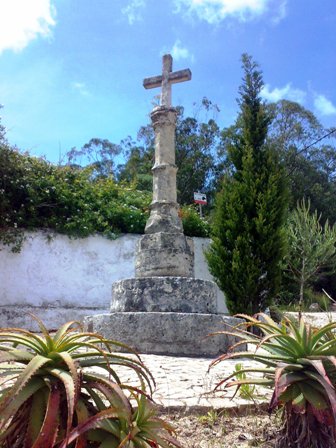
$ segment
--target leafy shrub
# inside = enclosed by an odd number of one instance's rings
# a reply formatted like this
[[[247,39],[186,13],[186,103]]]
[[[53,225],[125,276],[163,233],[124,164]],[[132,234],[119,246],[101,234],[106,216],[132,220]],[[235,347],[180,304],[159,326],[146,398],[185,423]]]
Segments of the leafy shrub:
[[[200,218],[198,213],[194,206],[182,206],[180,210],[180,215],[182,220],[184,232],[186,236],[205,237],[209,237],[210,233],[210,226],[208,222],[204,218]]]
[[[154,385],[153,378],[138,356],[129,356],[113,353],[113,348],[122,346],[132,352],[130,348],[118,342],[105,339],[97,334],[83,332],[76,322],[65,323],[52,337],[42,323],[35,316],[43,336],[21,329],[0,329],[0,357],[1,375],[4,379],[0,393],[0,447],[5,448],[39,448],[132,447],[136,448],[181,446],[171,436],[172,428],[165,422],[155,417],[154,409],[148,400]],[[123,384],[116,370],[115,366],[123,366],[135,372],[139,379],[139,386],[135,387]]]
[[[112,178],[92,178],[92,170],[66,166],[55,166],[42,159],[38,159],[5,146],[0,146],[0,241],[13,247],[14,251],[19,251],[22,240],[23,230],[32,230],[44,228],[74,237],[86,237],[97,232],[111,238],[116,238],[119,233],[143,233],[148,214],[148,209],[151,199],[150,192],[140,192],[131,187],[122,184],[118,185]]]
[[[269,406],[270,412],[278,408],[282,409],[283,426],[278,436],[276,448],[336,448],[336,357],[336,339],[334,331],[336,327],[336,322],[326,325],[320,329],[314,329],[300,320],[299,325],[285,318],[279,326],[267,315],[260,313],[253,317],[242,315],[237,315],[247,321],[236,327],[230,332],[224,330],[223,334],[232,334],[241,340],[238,344],[253,344],[257,349],[253,352],[230,352],[221,356],[211,363],[210,367],[228,359],[240,359],[247,358],[261,363],[261,367],[240,369],[240,374],[262,374],[263,377],[251,377],[233,380],[236,376],[236,371],[216,384],[216,389],[235,386],[240,387],[245,384],[257,384],[273,387],[273,394]],[[252,327],[261,330],[262,336],[254,335],[248,331]]]
[[[0,148],[0,242],[10,246],[14,252],[20,251],[24,236],[24,230],[46,229],[73,237],[86,237],[93,234],[98,233],[110,238],[115,238],[121,233],[144,233],[145,226],[149,215],[149,207],[152,196],[150,192],[136,190],[134,186],[124,183],[116,183],[112,177],[98,177],[93,175],[93,168],[81,168],[74,166],[55,166],[42,159],[32,157],[2,144]],[[181,216],[186,234],[190,236],[198,236],[205,237],[209,235],[209,226],[207,222],[199,217],[193,206],[181,208]]]

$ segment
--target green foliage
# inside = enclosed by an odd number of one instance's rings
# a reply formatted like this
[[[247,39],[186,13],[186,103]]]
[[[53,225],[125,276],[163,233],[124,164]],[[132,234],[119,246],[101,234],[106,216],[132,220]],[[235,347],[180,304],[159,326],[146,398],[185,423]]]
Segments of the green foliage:
[[[19,252],[24,238],[24,230],[46,229],[73,237],[85,237],[97,233],[104,235],[109,238],[115,238],[121,233],[143,233],[149,214],[149,207],[151,200],[151,193],[147,191],[139,191],[131,184],[121,182],[116,183],[111,176],[97,176],[90,166],[84,169],[68,166],[55,166],[42,159],[35,158],[4,145],[0,149],[0,241],[11,247],[13,252]],[[209,236],[209,227],[206,221],[201,219],[193,207],[182,207],[181,214],[186,234],[192,236]]]
[[[293,293],[287,290],[283,290],[277,299],[278,306],[282,311],[307,312],[312,311],[309,307],[313,304],[318,304],[318,312],[325,312],[329,311],[332,304],[331,300],[323,293],[315,291],[313,288],[309,287],[304,288],[303,295],[303,302],[298,301],[297,284],[295,285],[297,290]]]
[[[181,204],[193,204],[193,193],[199,191],[206,193],[210,203],[214,193],[215,156],[219,135],[219,128],[214,118],[209,118],[207,113],[216,113],[219,111],[218,107],[206,98],[203,98],[200,108],[205,113],[204,122],[197,117],[183,117],[183,108],[180,108],[176,128],[176,164],[178,168],[177,175],[177,182],[178,202]]]
[[[135,448],[180,446],[176,440],[171,437],[172,428],[165,422],[155,417],[155,411],[147,399],[153,388],[153,378],[138,356],[128,347],[116,341],[108,340],[97,334],[82,331],[79,324],[75,322],[66,323],[52,336],[36,317],[42,336],[22,329],[0,329],[0,356],[1,376],[4,380],[0,392],[0,447],[5,448],[61,448],[112,447],[131,446]],[[118,366],[136,373],[139,380],[139,386],[130,386],[124,383],[118,374]],[[134,356],[113,353],[113,349],[122,347]]]
[[[254,313],[266,308],[277,293],[280,281],[280,262],[284,254],[285,245],[282,227],[284,222],[286,205],[286,191],[282,169],[275,150],[265,143],[270,118],[260,98],[260,91],[263,85],[262,76],[257,66],[248,55],[243,55],[244,82],[240,89],[240,103],[241,113],[237,123],[237,133],[233,135],[227,146],[228,155],[232,166],[232,174],[224,177],[221,192],[217,195],[213,223],[213,242],[207,254],[209,268],[219,286],[225,294],[228,308],[231,313],[242,312]]]
[[[119,233],[143,233],[148,214],[148,209],[151,198],[150,192],[141,192],[126,184],[118,184],[110,177],[93,177],[91,168],[81,169],[68,166],[55,166],[41,159],[35,158],[4,145],[0,149],[0,239],[3,243],[12,245],[15,251],[20,250],[23,229],[32,230],[43,228],[74,237],[84,237],[97,233],[102,234],[110,238],[116,238]]]
[[[332,223],[336,222],[336,205],[334,199],[336,192],[335,176],[336,170],[336,155],[334,146],[331,139],[321,139],[331,131],[324,128],[312,112],[297,103],[286,100],[282,100],[268,106],[273,118],[269,128],[268,141],[276,147],[284,164],[290,184],[290,209],[295,208],[297,203],[304,197],[308,198],[312,204],[312,208],[322,214],[324,219],[328,219]]]
[[[188,206],[182,206],[180,210],[180,214],[183,224],[184,234],[188,236],[203,237],[209,237],[210,233],[210,226],[208,222],[207,222],[205,218],[200,218],[199,214],[197,211],[195,206],[192,205]]]
[[[241,398],[248,400],[253,400],[254,398],[255,392],[256,390],[255,385],[252,386],[243,382],[240,386],[238,392]],[[236,365],[235,363],[235,369],[234,369],[236,373],[235,377],[237,381],[242,381],[246,379],[246,374],[243,370],[243,366],[241,363],[237,363]]]
[[[282,409],[283,426],[279,434],[276,445],[277,448],[334,448],[336,444],[336,365],[335,360],[336,352],[335,321],[317,330],[306,324],[302,320],[297,324],[287,319],[279,325],[266,315],[261,313],[253,317],[245,315],[237,315],[247,321],[222,334],[236,336],[241,341],[237,344],[253,344],[257,350],[246,352],[232,352],[234,345],[228,353],[221,356],[211,363],[211,367],[223,361],[230,359],[240,360],[247,359],[255,361],[264,366],[240,369],[241,374],[253,375],[242,379],[234,379],[237,375],[235,371],[217,384],[216,389],[231,387],[241,387],[246,384],[270,386],[274,391],[269,405],[270,412],[278,408]],[[252,326],[262,331],[260,336],[249,332]]]
[[[115,158],[120,154],[122,149],[120,145],[113,144],[108,139],[92,138],[88,143],[84,144],[81,149],[73,148],[67,153],[67,159],[69,164],[77,164],[77,166],[84,165],[90,167],[94,176],[97,177],[107,177],[115,175]]]
[[[177,174],[177,190],[178,202],[183,205],[193,204],[193,192],[200,191],[207,194],[210,200],[214,195],[215,165],[215,158],[219,135],[219,128],[213,116],[219,111],[218,107],[206,98],[203,98],[197,112],[194,117],[185,117],[183,108],[178,108],[178,114],[175,137]],[[139,189],[152,190],[152,180],[151,169],[154,163],[154,132],[151,125],[146,125],[139,130],[137,143],[128,141],[128,145],[125,152],[126,162],[119,166],[119,179],[135,183]]]
[[[287,226],[288,243],[289,249],[287,256],[285,259],[288,275],[299,285],[300,293],[300,303],[303,303],[304,297],[304,289],[315,280],[319,279],[319,277],[326,274],[328,268],[335,267],[336,257],[336,226],[330,227],[327,220],[323,226],[320,222],[321,218],[315,209],[314,213],[310,213],[310,201],[303,200],[290,215]]]

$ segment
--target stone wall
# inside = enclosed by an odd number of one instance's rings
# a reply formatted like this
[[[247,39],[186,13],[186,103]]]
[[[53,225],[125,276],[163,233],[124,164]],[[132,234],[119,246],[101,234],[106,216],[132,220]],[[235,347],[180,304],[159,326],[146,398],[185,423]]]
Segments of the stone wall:
[[[27,233],[27,238],[20,253],[12,254],[7,247],[0,247],[0,326],[22,326],[33,329],[35,325],[28,313],[31,312],[41,317],[50,329],[56,328],[62,323],[69,320],[81,320],[87,315],[108,312],[110,305],[112,283],[121,279],[135,277],[135,249],[140,236],[127,234],[113,241],[99,236],[94,236],[83,239],[70,239],[65,236],[57,235],[49,241],[43,232]],[[194,237],[195,251],[195,277],[207,280],[211,279],[203,253],[204,248],[209,244],[209,240]],[[227,313],[224,296],[217,287],[217,309],[219,313]]]

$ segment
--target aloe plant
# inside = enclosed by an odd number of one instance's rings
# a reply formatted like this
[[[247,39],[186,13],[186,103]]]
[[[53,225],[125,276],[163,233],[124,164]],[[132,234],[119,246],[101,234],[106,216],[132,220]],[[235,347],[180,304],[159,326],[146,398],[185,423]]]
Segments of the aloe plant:
[[[248,375],[245,379],[235,380],[236,372],[221,380],[216,386],[216,390],[234,386],[238,388],[245,384],[263,385],[273,388],[273,394],[269,406],[270,412],[278,408],[282,409],[282,418],[283,424],[279,432],[276,443],[276,448],[336,448],[336,339],[334,331],[336,327],[336,321],[318,329],[313,328],[301,319],[298,324],[286,318],[279,325],[262,312],[253,317],[242,314],[236,316],[246,320],[243,324],[233,327],[231,331],[218,332],[236,336],[240,341],[230,348],[229,352],[219,357],[211,363],[210,368],[219,363],[228,359],[251,360],[260,362],[260,367],[243,368],[239,373]],[[251,344],[256,347],[254,351],[234,352],[235,347],[243,344]],[[262,332],[260,336],[250,332],[251,327],[257,328]]]
[[[155,384],[152,375],[142,362],[139,356],[128,347],[116,341],[108,340],[97,334],[83,331],[78,322],[67,322],[52,336],[37,317],[33,316],[37,321],[42,334],[36,334],[23,329],[0,329],[0,376],[3,380],[0,386],[0,448],[36,448],[135,447],[159,447],[180,446],[170,434],[173,429],[164,422],[155,418],[153,409],[149,410],[151,397]],[[130,369],[137,374],[139,381],[137,386],[128,385],[123,383],[117,371],[117,366]],[[132,356],[114,352],[114,348],[123,346]]]

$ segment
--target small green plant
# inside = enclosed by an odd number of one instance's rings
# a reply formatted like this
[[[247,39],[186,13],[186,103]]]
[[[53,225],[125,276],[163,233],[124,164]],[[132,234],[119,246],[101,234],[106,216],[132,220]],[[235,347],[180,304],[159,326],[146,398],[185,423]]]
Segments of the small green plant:
[[[238,392],[241,398],[248,400],[252,400],[254,399],[255,391],[255,386],[246,383],[242,383],[238,390]],[[241,363],[237,363],[236,365],[235,363],[235,370],[236,374],[235,377],[238,381],[245,380],[246,378],[246,374],[247,373],[243,372],[243,367]]]
[[[334,331],[336,327],[336,322],[330,323],[319,329],[315,329],[308,325],[301,319],[298,324],[286,318],[279,325],[262,312],[253,317],[246,315],[236,315],[246,321],[230,330],[221,333],[234,335],[240,342],[236,343],[227,354],[222,355],[211,363],[210,367],[228,359],[250,359],[260,363],[260,367],[242,368],[239,374],[258,374],[263,376],[246,376],[246,378],[236,379],[236,371],[222,380],[216,386],[216,390],[233,386],[240,387],[245,384],[270,386],[274,391],[269,405],[269,412],[281,408],[283,425],[278,435],[276,443],[276,448],[336,448],[336,337]],[[242,344],[251,344],[255,346],[255,351],[243,352],[233,352],[234,348]],[[262,335],[253,334],[249,331],[253,327],[258,328]]]
[[[71,322],[65,324],[52,336],[38,318],[33,317],[37,320],[42,336],[22,329],[0,329],[0,376],[3,380],[0,386],[0,448],[86,448],[127,447],[131,448],[158,447],[167,448],[180,445],[171,435],[173,430],[167,423],[155,417],[155,411],[150,401],[154,385],[153,377],[136,353],[126,346],[116,341],[108,340],[97,334],[83,331],[79,323]],[[133,370],[137,375],[140,384],[133,386],[123,383],[118,371],[119,366]],[[116,347],[124,347],[132,356],[113,352]]]
[[[210,427],[212,427],[217,423],[220,416],[220,415],[216,410],[212,409],[209,411],[208,411],[206,415],[199,416],[198,419],[201,424],[206,425]]]

